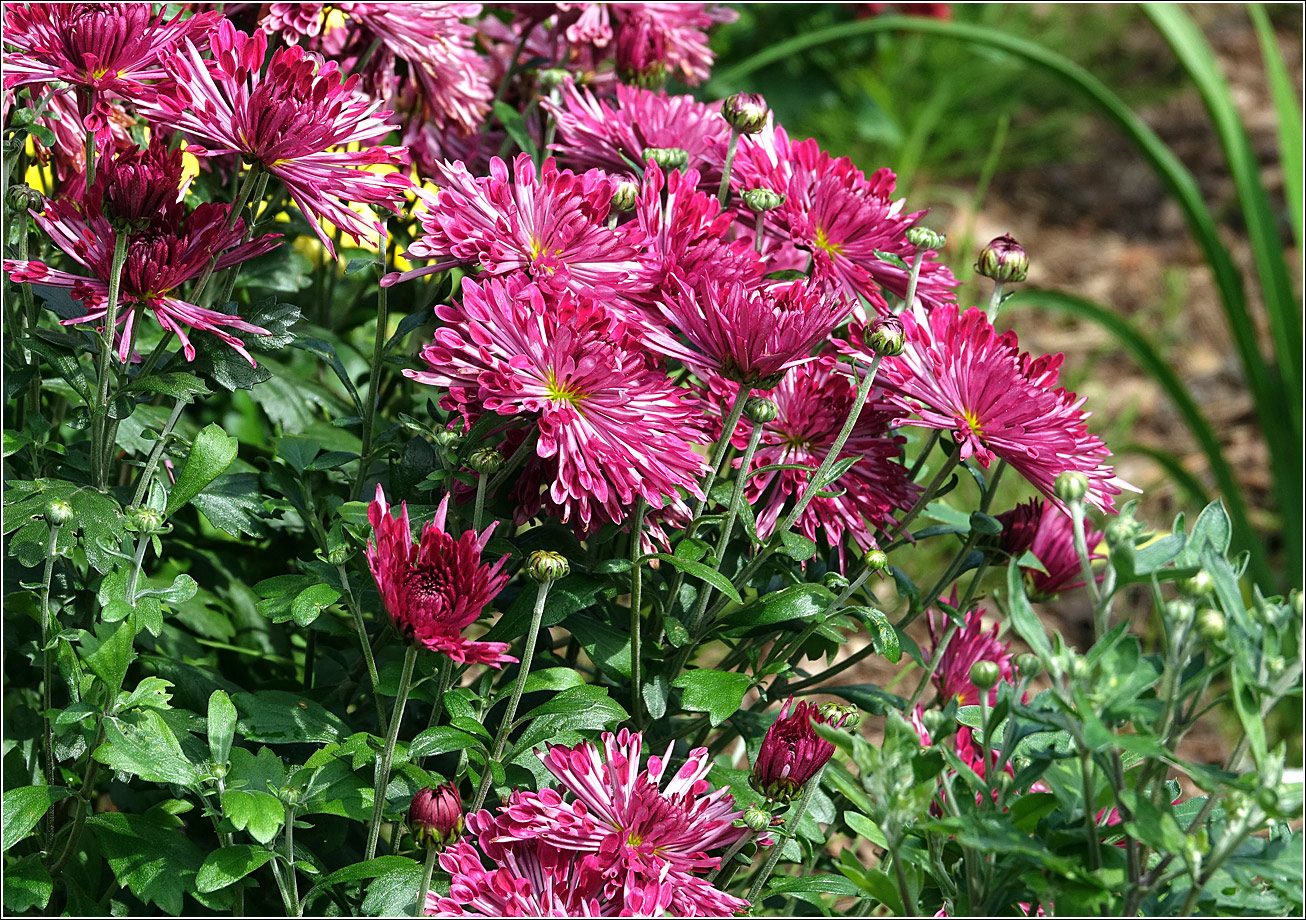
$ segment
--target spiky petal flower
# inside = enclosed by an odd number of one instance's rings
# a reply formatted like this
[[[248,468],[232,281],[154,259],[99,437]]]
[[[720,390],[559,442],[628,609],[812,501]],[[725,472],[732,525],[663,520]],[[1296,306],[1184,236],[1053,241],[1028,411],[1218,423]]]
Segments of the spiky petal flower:
[[[497,667],[517,659],[507,655],[508,643],[471,641],[462,634],[482,613],[508,580],[502,570],[506,557],[491,565],[481,564],[481,554],[494,529],[494,523],[479,534],[469,530],[456,539],[444,530],[449,498],[446,494],[432,520],[423,527],[418,543],[413,542],[406,505],[402,502],[399,516],[392,516],[380,483],[367,513],[375,534],[366,546],[366,557],[386,609],[399,633],[424,647],[441,652],[458,663],[481,663]]]
[[[928,316],[918,309],[900,314],[906,331],[906,348],[900,356],[885,359],[879,372],[891,399],[916,416],[900,422],[952,433],[962,460],[973,458],[986,469],[996,459],[1003,459],[1060,508],[1053,485],[1058,474],[1070,470],[1082,471],[1090,481],[1086,501],[1105,513],[1114,510],[1114,497],[1130,486],[1117,478],[1107,462],[1111,454],[1101,439],[1089,433],[1083,399],[1056,385],[1063,355],[1034,357],[1020,351],[1014,331],[997,334],[982,310],[974,307],[962,313],[954,305],[937,306]],[[870,351],[855,327],[852,338],[853,350]]]
[[[325,19],[324,13],[325,3],[317,2],[298,2],[294,3],[270,3],[265,7],[266,11],[259,22],[260,28],[269,35],[280,34],[282,41],[288,45],[296,45],[304,38],[314,38],[321,34]]]
[[[441,868],[451,876],[449,896],[443,897],[433,891],[428,892],[424,913],[429,916],[452,917],[598,917],[615,914],[602,896],[602,877],[597,868],[597,857],[562,851],[538,841],[515,842],[506,846],[495,842],[493,822],[488,811],[469,817],[468,826],[477,829],[481,846],[490,856],[492,868],[486,869],[476,848],[465,839],[445,851],[439,857]]]
[[[398,213],[410,182],[398,172],[373,172],[372,167],[401,165],[401,147],[367,145],[396,127],[385,120],[391,113],[378,111],[380,102],[371,102],[357,92],[357,74],[343,81],[336,62],[321,63],[297,45],[277,49],[263,72],[268,37],[260,30],[248,36],[223,19],[211,39],[213,59],[207,62],[192,41],[168,57],[166,64],[177,82],[144,110],[160,125],[181,130],[207,146],[191,145],[187,150],[199,157],[238,153],[280,179],[332,256],[335,246],[320,221],[327,220],[358,241],[386,232],[380,220],[367,221],[348,204],[377,205]],[[352,143],[363,145],[356,151],[336,150]]]
[[[571,748],[553,745],[541,758],[545,766],[575,798],[567,803],[555,789],[515,793],[505,811],[499,839],[540,840],[561,850],[596,854],[608,888],[643,887],[655,882],[670,883],[671,897],[666,909],[674,916],[726,916],[746,908],[748,903],[712,887],[701,875],[719,865],[720,859],[709,851],[730,847],[747,831],[732,824],[740,816],[726,788],[712,791],[706,777],[711,765],[705,748],[697,748],[664,787],[663,782],[674,744],[661,757],[649,756],[646,768],[641,770],[642,736],[623,729],[619,734],[604,733],[602,753],[588,741]]]
[[[159,59],[186,39],[200,42],[220,17],[215,11],[183,18],[181,13],[166,21],[163,11],[152,13],[152,3],[125,3],[41,3],[5,5],[4,42],[17,50],[4,53],[4,90],[28,84],[63,82],[90,92],[91,110],[82,112],[84,128],[96,134],[98,146],[104,147],[112,111],[111,96],[140,102],[154,97],[157,88],[151,83],[168,77]]]
[[[1023,570],[1031,597],[1036,600],[1048,600],[1062,591],[1080,587],[1084,584],[1082,567],[1074,545],[1073,527],[1071,518],[1050,502],[1034,499],[996,517],[1005,526],[1001,538],[1001,547],[1013,560],[1018,559],[1028,550],[1039,560],[1045,571],[1030,567]],[[1086,545],[1090,558],[1103,539],[1103,534],[1085,522]]]
[[[179,185],[183,169],[181,149],[169,150],[165,138],[156,134],[146,148],[132,148],[102,162],[94,184],[87,194],[85,205],[87,209],[100,211],[113,225],[127,230],[142,229],[154,222],[175,223],[184,211]]]
[[[438,787],[420,789],[413,797],[407,817],[407,825],[414,838],[422,845],[443,848],[461,838],[465,822],[461,800],[456,786],[452,783],[446,783]]]
[[[690,445],[705,440],[698,411],[660,370],[651,365],[639,342],[613,314],[589,298],[566,293],[555,297],[518,274],[503,279],[491,278],[479,283],[464,280],[462,303],[438,307],[436,313],[445,325],[422,353],[430,371],[405,371],[412,379],[450,389],[445,404],[471,418],[486,410],[503,414],[532,417],[540,433],[536,454],[557,465],[546,496],[562,519],[587,529],[599,519],[620,523],[638,496],[657,509],[682,488],[698,496],[697,479],[705,463]]]
[[[942,696],[946,699],[956,697],[960,705],[978,705],[981,691],[970,680],[970,669],[978,661],[990,661],[998,666],[1002,681],[1014,684],[1014,657],[1010,651],[1010,643],[1000,641],[996,622],[990,631],[985,631],[983,625],[984,608],[974,607],[964,613],[966,626],[956,632],[942,653],[932,679]],[[937,651],[941,627],[931,609],[928,621],[930,635]],[[997,700],[996,684],[989,692],[990,705]],[[931,661],[937,652],[931,651]],[[955,596],[950,599],[955,606]]]
[[[845,538],[850,536],[861,552],[877,547],[873,531],[889,522],[894,511],[910,508],[920,488],[908,479],[900,458],[905,438],[888,434],[895,408],[872,392],[838,458],[858,458],[836,483],[842,495],[814,498],[794,525],[797,532],[815,541],[821,529],[828,544],[839,548],[841,559],[845,554]],[[846,373],[842,373],[833,355],[825,354],[792,370],[774,389],[764,394],[777,404],[778,415],[766,424],[752,464],[754,469],[785,463],[816,468],[825,458],[850,412],[856,389]],[[748,480],[745,498],[756,510],[758,534],[764,538],[770,535],[782,514],[803,493],[810,475],[800,470],[784,469],[756,475]],[[742,450],[747,444],[751,428],[742,422],[734,434],[734,444]],[[713,381],[714,394],[720,404],[731,398],[735,388]]]
[[[214,268],[223,269],[262,254],[278,245],[279,235],[268,235],[243,243],[244,229],[241,219],[228,227],[229,207],[206,202],[182,219],[178,208],[163,208],[160,218],[129,236],[121,279],[117,322],[122,325],[118,357],[125,362],[130,359],[134,328],[147,308],[163,328],[177,334],[187,360],[194,360],[196,352],[184,327],[212,333],[255,365],[242,340],[227,330],[267,336],[269,331],[232,315],[194,305],[175,295],[182,285],[203,273],[214,253],[220,253]],[[54,269],[38,261],[4,261],[4,269],[16,280],[66,289],[87,308],[87,314],[60,321],[66,326],[97,320],[107,313],[109,285],[118,233],[98,208],[96,195],[85,213],[72,200],[47,201],[44,214],[34,216],[38,224],[60,249],[91,272],[89,277]]]
[[[792,800],[830,759],[834,752],[834,745],[816,733],[813,723],[840,725],[842,721],[830,722],[813,702],[801,701],[795,707],[791,696],[782,708],[779,716],[766,732],[750,776],[750,786],[769,799],[787,803]]]

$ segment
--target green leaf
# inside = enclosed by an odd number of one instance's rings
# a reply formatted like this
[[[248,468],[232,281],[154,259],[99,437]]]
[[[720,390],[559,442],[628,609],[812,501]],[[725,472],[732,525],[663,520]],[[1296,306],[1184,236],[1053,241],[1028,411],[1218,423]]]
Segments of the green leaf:
[[[198,892],[206,893],[218,890],[236,882],[258,869],[274,857],[275,853],[263,847],[246,844],[239,844],[220,848],[212,852],[206,858],[196,874],[196,887]]]
[[[855,812],[845,812],[843,818],[853,832],[863,839],[867,840],[884,849],[888,848],[887,841],[880,827],[868,817]]]
[[[423,866],[410,859],[411,865],[389,871],[377,877],[369,886],[362,905],[362,912],[368,916],[391,917],[406,917],[412,915],[416,905],[423,874]]]
[[[299,626],[306,627],[314,621],[322,611],[340,599],[342,593],[328,585],[319,583],[311,586],[298,593],[291,604],[292,617]]]
[[[1223,505],[1220,501],[1212,501],[1200,512],[1189,535],[1182,554],[1185,564],[1199,564],[1204,548],[1210,546],[1217,554],[1226,555],[1231,543],[1232,525]]]
[[[207,713],[207,733],[210,750],[215,764],[226,764],[228,761],[238,718],[237,710],[226,691],[219,689],[210,694]]]
[[[818,548],[815,542],[799,534],[789,531],[784,531],[780,536],[782,546],[780,552],[798,561],[805,561],[813,557],[816,553]]]
[[[166,710],[170,708],[171,694],[167,691],[175,685],[171,682],[155,676],[148,676],[141,681],[127,698],[117,707],[120,713],[137,708],[148,708]]]
[[[15,916],[28,913],[34,908],[41,910],[45,909],[53,892],[54,884],[38,853],[32,853],[6,866],[3,873],[3,902],[6,915]]]
[[[1256,30],[1277,119],[1277,129],[1287,214],[1292,222],[1298,252],[1304,246],[1303,229],[1303,130],[1300,104],[1271,23],[1262,4],[1254,3],[1246,6]]]
[[[136,656],[133,646],[135,631],[130,620],[125,620],[116,627],[113,632],[86,661],[93,673],[109,688],[111,697],[115,696],[121,687],[128,668]]]
[[[253,838],[263,844],[268,844],[274,839],[284,823],[285,812],[282,803],[274,796],[265,792],[228,789],[222,796],[222,811],[237,830],[248,831]]]
[[[835,595],[822,584],[804,584],[790,586],[763,596],[749,604],[728,613],[720,622],[720,631],[728,635],[743,635],[762,632],[782,624],[798,621],[808,622],[824,614],[835,599]]]
[[[712,727],[718,726],[737,711],[752,681],[747,674],[703,668],[683,673],[672,682],[672,686],[682,689],[682,707],[693,712],[707,712]]]
[[[523,693],[528,694],[534,692],[547,690],[558,691],[566,690],[583,684],[583,679],[577,671],[568,667],[554,667],[531,672],[527,678]]]
[[[54,803],[72,794],[72,791],[62,786],[24,786],[4,792],[1,808],[3,825],[2,830],[3,851],[7,851],[28,835]]]
[[[767,895],[778,894],[814,893],[829,894],[843,897],[858,896],[860,892],[857,885],[847,878],[830,874],[817,874],[802,876],[774,876],[768,885]]]
[[[471,747],[484,747],[484,743],[474,735],[450,726],[436,726],[419,733],[409,745],[408,755],[411,760],[465,749]]]
[[[54,499],[63,499],[72,505],[77,527],[67,526],[60,530],[57,551],[66,556],[80,540],[88,561],[100,574],[107,573],[120,562],[117,552],[125,532],[121,507],[113,497],[68,481],[43,479],[29,482],[6,481],[2,531],[7,534],[12,533],[9,550],[24,566],[35,567],[43,564],[47,554],[49,529],[42,516],[47,503]]]
[[[1052,650],[1045,629],[1030,605],[1025,592],[1024,581],[1019,566],[1014,563],[1008,566],[1007,584],[1008,592],[1008,614],[1012,627],[1017,633],[1041,659],[1045,668],[1052,657]]]
[[[555,626],[573,614],[591,607],[606,587],[605,582],[580,573],[572,573],[552,585],[547,596],[542,621],[542,628]],[[530,623],[535,599],[535,590],[523,590],[483,637],[483,641],[507,641],[524,635]]]
[[[609,697],[607,688],[594,685],[584,685],[563,691],[518,719],[516,724],[521,724],[546,715],[557,714],[566,716],[561,725],[573,730],[595,730],[608,728],[626,719],[628,715],[623,708]]]
[[[538,149],[528,129],[523,116],[516,108],[503,101],[496,101],[493,108],[495,115],[503,126],[505,130],[520,150],[528,154],[534,159],[538,153]]]
[[[163,826],[147,817],[121,813],[99,813],[87,818],[86,823],[119,884],[128,889],[145,904],[156,904],[165,915],[177,916],[183,913],[183,894],[195,892],[195,876],[204,859],[197,846],[180,830]]]
[[[245,535],[256,537],[266,537],[269,531],[265,521],[267,516],[257,473],[237,473],[220,476],[191,500],[191,504],[198,509],[213,526],[222,530],[234,537]]]
[[[169,494],[165,515],[169,517],[189,502],[231,465],[237,454],[238,441],[228,435],[218,424],[211,424],[198,433],[192,443],[191,450]]]
[[[576,614],[565,620],[565,626],[582,646],[592,661],[607,673],[630,678],[630,636],[627,630],[617,629],[589,614]]]
[[[144,378],[136,379],[123,389],[123,393],[144,392],[160,394],[177,399],[189,400],[197,397],[209,395],[211,391],[199,378],[192,374],[183,372],[153,374]]]
[[[339,740],[349,734],[348,727],[340,718],[327,710],[320,704],[302,695],[284,691],[267,690],[254,693],[239,693],[234,696],[235,705],[245,716],[237,725],[247,740],[269,743],[321,743]]]
[[[105,723],[105,741],[94,753],[95,759],[117,772],[139,776],[149,782],[170,783],[191,787],[200,785],[200,775],[195,766],[187,759],[175,734],[159,713],[153,710],[141,710],[136,713],[136,724],[120,719],[107,719]]]
[[[659,553],[644,556],[641,562],[653,559],[662,560],[681,570],[686,574],[694,576],[716,588],[736,603],[743,603],[742,599],[728,578],[716,570],[700,563],[694,562],[669,554]]]

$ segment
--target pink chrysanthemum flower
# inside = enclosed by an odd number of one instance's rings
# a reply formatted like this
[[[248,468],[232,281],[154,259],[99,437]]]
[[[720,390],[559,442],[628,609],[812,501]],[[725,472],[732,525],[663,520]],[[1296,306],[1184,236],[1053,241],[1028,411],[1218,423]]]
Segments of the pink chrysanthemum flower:
[[[716,24],[734,21],[738,14],[727,7],[714,4],[659,2],[642,3],[558,3],[559,19],[565,28],[564,35],[579,53],[588,50],[587,45],[600,51],[592,57],[601,59],[603,50],[609,48],[614,38],[614,24],[619,28],[626,19],[633,16],[647,16],[663,37],[665,64],[671,73],[690,85],[696,85],[708,79],[713,58],[706,31]]]
[[[375,173],[368,167],[401,165],[401,147],[366,146],[355,152],[335,149],[351,143],[366,144],[394,128],[380,108],[356,92],[357,74],[342,81],[336,62],[321,63],[296,45],[276,50],[263,73],[268,37],[260,30],[248,36],[223,19],[211,39],[213,59],[206,61],[192,42],[166,60],[176,84],[145,109],[162,126],[179,129],[210,146],[191,145],[187,151],[201,157],[238,153],[280,179],[333,257],[335,248],[321,221],[328,221],[358,241],[386,232],[380,220],[366,221],[347,204],[378,205],[398,213],[410,183],[400,172]]]
[[[579,175],[557,168],[552,158],[545,161],[538,179],[530,157],[522,153],[513,163],[513,178],[509,179],[507,163],[496,157],[491,163],[489,177],[473,178],[462,163],[445,163],[441,169],[439,193],[428,199],[429,211],[420,219],[426,235],[410,247],[410,254],[420,258],[452,257],[479,266],[494,276],[524,271],[539,286],[554,292],[567,290],[588,295],[620,309],[630,300],[640,267],[637,254],[638,228],[631,224],[611,230],[606,222],[617,180],[594,169]]]
[[[1063,591],[1083,586],[1083,571],[1074,544],[1073,527],[1071,518],[1050,502],[1034,499],[996,517],[1005,526],[1000,539],[1001,548],[1014,559],[1018,559],[1027,551],[1032,552],[1046,571],[1030,568],[1023,569],[1032,600],[1048,600]],[[1085,540],[1090,559],[1103,538],[1103,534],[1085,522]]]
[[[604,753],[587,741],[573,748],[553,745],[541,758],[546,767],[575,798],[568,804],[555,789],[515,793],[504,811],[500,840],[541,840],[558,849],[597,855],[608,890],[627,890],[657,882],[670,884],[671,898],[666,908],[672,916],[729,916],[747,907],[748,903],[715,888],[700,875],[718,866],[721,859],[708,853],[729,847],[748,831],[733,824],[740,817],[726,788],[713,791],[705,777],[711,767],[706,748],[696,748],[663,789],[662,784],[674,744],[661,757],[649,756],[646,769],[640,770],[642,737],[623,729],[619,734],[603,734]]]
[[[768,389],[775,386],[787,370],[810,361],[813,348],[823,342],[848,313],[852,304],[838,293],[827,293],[803,282],[785,282],[751,285],[706,277],[691,285],[673,275],[657,307],[663,319],[684,337],[687,343],[665,328],[653,327],[644,334],[650,348],[683,363],[704,379],[716,374],[753,388]]]
[[[118,233],[130,233],[121,278],[117,322],[122,325],[118,355],[124,363],[130,358],[139,316],[147,308],[164,329],[177,333],[187,360],[194,360],[196,352],[183,326],[214,334],[252,364],[256,363],[232,330],[264,336],[270,333],[235,316],[194,305],[174,295],[179,287],[204,273],[214,253],[219,253],[214,269],[220,270],[265,253],[279,244],[276,233],[245,242],[243,221],[238,219],[229,227],[229,206],[205,203],[183,218],[179,194],[181,159],[157,144],[143,155],[131,150],[108,163],[82,206],[68,199],[47,202],[44,214],[34,216],[38,224],[62,251],[91,272],[90,278],[54,269],[39,261],[5,261],[4,268],[14,280],[68,289],[88,311],[85,315],[60,321],[69,326],[102,318],[107,313],[109,285]],[[124,228],[117,231],[102,207]]]
[[[480,663],[498,667],[518,659],[507,655],[508,643],[471,641],[461,633],[481,615],[505,584],[508,576],[501,571],[507,556],[492,565],[481,564],[481,554],[495,527],[494,522],[479,534],[469,530],[456,539],[444,530],[449,498],[446,494],[432,520],[423,527],[419,541],[414,544],[405,501],[398,516],[392,516],[382,488],[379,483],[367,515],[375,533],[366,546],[366,557],[386,609],[400,634],[422,646],[443,653],[457,663]]]
[[[325,18],[324,13],[325,3],[317,2],[297,2],[293,3],[270,3],[265,7],[266,11],[259,22],[260,28],[270,36],[279,33],[283,42],[288,45],[297,45],[303,38],[314,38],[321,34]]]
[[[616,915],[601,893],[603,878],[597,867],[597,857],[559,850],[539,841],[514,842],[507,846],[494,842],[495,824],[484,811],[469,818],[468,824],[478,834],[482,848],[491,855],[492,869],[486,869],[475,847],[464,839],[440,854],[440,867],[451,876],[449,896],[443,897],[432,891],[428,893],[424,913],[428,916],[451,917],[598,917]]]
[[[943,305],[926,315],[918,309],[901,313],[906,335],[906,349],[900,356],[884,359],[879,375],[891,399],[917,417],[897,422],[953,433],[962,461],[973,457],[986,469],[995,458],[1004,460],[1058,506],[1053,483],[1060,473],[1071,469],[1085,473],[1090,483],[1086,501],[1103,512],[1114,511],[1114,497],[1131,486],[1116,477],[1107,463],[1111,453],[1100,439],[1088,432],[1084,400],[1056,384],[1063,355],[1033,357],[1019,350],[1015,332],[996,333],[983,311],[973,307],[962,313],[954,305]],[[853,328],[852,348],[866,352],[862,329]]]
[[[620,523],[638,496],[656,510],[683,488],[696,496],[704,460],[690,445],[704,440],[699,412],[663,372],[651,366],[638,341],[616,317],[593,300],[568,293],[550,295],[518,273],[504,279],[464,280],[462,303],[438,307],[436,313],[445,325],[422,353],[431,370],[404,372],[414,380],[450,389],[444,403],[470,417],[483,411],[530,416],[540,432],[536,455],[556,465],[556,473],[547,483],[547,499],[564,520],[586,530],[599,518]]]
[[[22,85],[62,82],[90,92],[91,110],[81,112],[84,128],[95,133],[99,147],[104,145],[112,113],[111,98],[142,101],[154,98],[157,89],[147,81],[165,80],[169,75],[160,64],[161,57],[186,40],[200,41],[220,18],[215,11],[184,18],[179,14],[168,20],[149,3],[126,2],[122,3],[41,3],[5,5],[4,42],[17,50],[4,53],[4,89],[9,90]]]
[[[900,459],[905,438],[888,434],[894,408],[872,392],[839,456],[859,458],[834,485],[843,493],[830,498],[814,497],[794,526],[797,531],[813,541],[821,529],[828,544],[838,547],[841,560],[846,557],[845,538],[850,536],[861,552],[877,547],[874,532],[889,523],[895,510],[904,510],[912,506],[920,487],[909,480]],[[824,354],[790,372],[773,390],[762,394],[776,402],[779,414],[766,424],[752,464],[754,469],[777,464],[797,464],[815,468],[825,459],[848,415],[857,390],[831,354]],[[776,470],[749,478],[744,498],[756,509],[758,536],[769,537],[779,519],[806,488],[809,474],[799,470]],[[735,388],[716,379],[711,383],[720,405],[733,398]],[[741,422],[732,439],[741,451],[747,444],[751,428],[748,422]]]
[[[640,176],[646,148],[680,148],[687,152],[689,167],[698,171],[700,188],[714,192],[719,185],[730,128],[718,109],[700,103],[686,95],[672,95],[624,85],[617,86],[615,104],[569,83],[562,88],[559,103],[542,103],[553,113],[558,129],[558,140],[553,147],[565,161],[579,169],[598,168],[617,174]]]
[[[916,250],[905,238],[906,231],[916,224],[925,212],[905,213],[904,202],[891,200],[896,178],[889,169],[880,169],[868,179],[847,157],[834,158],[822,150],[813,138],[792,143],[782,127],[770,125],[760,133],[741,138],[731,180],[737,192],[752,188],[765,188],[786,195],[784,203],[766,214],[765,229],[771,239],[762,252],[785,263],[790,260],[784,250],[793,245],[811,253],[814,269],[851,294],[860,295],[881,311],[887,309],[882,290],[904,299],[909,281],[909,271],[879,253],[894,254],[910,264]],[[948,268],[927,252],[921,268],[915,297],[927,308],[952,301],[956,282]]]
[[[84,177],[86,165],[85,130],[82,126],[77,99],[73,93],[56,93],[49,100],[39,123],[51,130],[54,136],[54,146],[48,149],[33,137],[37,161],[44,164],[53,160],[54,172],[60,186],[72,194],[80,196],[84,191]],[[98,164],[112,155],[137,148],[137,144],[129,132],[135,120],[126,110],[122,101],[111,99],[104,102],[107,113],[107,127],[97,133]],[[38,100],[28,100],[28,107],[34,109],[39,105]]]
[[[829,724],[839,728],[846,717],[835,720],[826,719],[816,704],[803,700],[794,707],[792,695],[783,706],[778,718],[768,729],[763,739],[750,776],[750,786],[769,799],[787,803],[800,793],[804,787],[830,759],[834,752],[834,745],[816,733],[814,723]]]
[[[978,705],[980,691],[970,679],[970,670],[978,661],[990,661],[998,666],[1002,681],[1014,683],[1014,657],[1010,651],[1010,643],[1000,640],[996,622],[988,632],[983,627],[984,608],[974,607],[964,613],[966,626],[955,633],[942,654],[932,680],[944,699],[957,698],[960,705]],[[943,628],[931,609],[928,619],[929,632],[936,649]],[[989,691],[989,704],[997,701],[997,685]],[[955,594],[950,600],[955,605]],[[931,650],[931,660],[936,652]]]

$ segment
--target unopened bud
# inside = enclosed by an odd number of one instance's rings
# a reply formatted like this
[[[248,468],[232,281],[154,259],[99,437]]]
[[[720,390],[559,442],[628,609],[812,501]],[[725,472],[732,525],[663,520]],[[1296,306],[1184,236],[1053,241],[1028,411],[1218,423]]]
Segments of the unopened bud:
[[[22,213],[31,210],[42,210],[45,198],[38,190],[24,184],[18,184],[10,187],[5,194],[5,202],[11,210]]]
[[[1070,673],[1072,678],[1076,680],[1082,680],[1088,676],[1089,670],[1089,666],[1087,662],[1083,657],[1076,655],[1070,663]]]
[[[754,424],[766,424],[775,420],[778,414],[778,405],[773,401],[765,397],[751,397],[744,404],[744,414],[747,419]]]
[[[463,441],[463,436],[457,432],[451,429],[443,429],[435,433],[434,438],[437,447],[447,450],[455,450],[460,446]]]
[[[1200,569],[1197,573],[1181,582],[1181,587],[1184,593],[1195,596],[1204,596],[1210,593],[1214,588],[1214,582],[1211,575],[1204,569]]]
[[[611,205],[614,210],[625,212],[633,211],[638,206],[640,191],[638,184],[630,180],[623,180],[617,184],[612,196]]]
[[[1256,795],[1257,803],[1263,811],[1271,815],[1277,811],[1279,803],[1279,797],[1277,793],[1274,789],[1267,786],[1263,786],[1258,790]]]
[[[327,557],[328,563],[334,566],[339,566],[344,564],[349,560],[351,553],[349,546],[345,543],[341,542],[331,547],[328,552]]]
[[[930,735],[932,739],[938,739],[941,733],[947,726],[948,720],[941,711],[932,709],[925,711],[922,715],[922,721]]]
[[[138,507],[129,511],[128,520],[135,532],[143,534],[151,534],[157,531],[162,527],[164,519],[162,512],[146,507]]]
[[[564,577],[569,573],[569,564],[566,558],[557,552],[539,550],[532,553],[528,559],[526,569],[532,579],[541,584],[554,581]]]
[[[868,326],[866,340],[876,354],[885,357],[893,357],[901,354],[905,347],[905,332],[901,320],[894,316],[888,316],[877,319]]]
[[[828,589],[833,592],[842,592],[849,586],[850,582],[845,576],[838,572],[834,571],[830,571],[825,574],[822,579],[822,584]]]
[[[1224,639],[1227,633],[1226,619],[1221,612],[1212,608],[1204,608],[1197,613],[1196,624],[1199,634],[1208,641],[1218,642]]]
[[[1163,612],[1166,619],[1171,621],[1176,627],[1183,627],[1192,622],[1196,613],[1196,608],[1192,601],[1185,598],[1180,598],[1169,601],[1165,606]]]
[[[998,683],[1001,677],[1001,670],[995,662],[985,660],[981,660],[972,665],[969,672],[971,683],[981,690],[990,690]]]
[[[1114,547],[1127,544],[1132,545],[1135,538],[1140,531],[1140,524],[1130,516],[1118,516],[1107,524],[1103,531],[1105,539],[1109,547]]]
[[[455,842],[461,837],[464,827],[464,817],[461,801],[456,788],[451,782],[438,787],[422,789],[414,795],[408,814],[409,829],[418,843],[428,847],[443,848]]]
[[[722,114],[731,127],[743,134],[755,134],[762,130],[766,123],[768,108],[762,96],[751,93],[738,93],[727,98],[722,104]]]
[[[1030,653],[1023,653],[1015,659],[1016,668],[1021,677],[1028,679],[1032,679],[1040,673],[1042,665],[1040,660],[1037,655]]]
[[[541,86],[547,88],[555,87],[564,84],[570,77],[569,72],[562,68],[548,68],[537,71],[537,78]]]
[[[981,250],[975,268],[978,273],[999,282],[1021,282],[1026,279],[1029,263],[1028,255],[1015,239],[1007,233],[994,239]]]
[[[1289,595],[1289,603],[1295,615],[1299,618],[1303,616],[1303,601],[1304,595],[1302,590],[1298,589],[1293,589]]]
[[[818,710],[819,720],[833,727],[846,729],[851,732],[860,722],[860,714],[856,706],[848,704],[841,704],[828,702],[821,705]]]
[[[684,149],[675,147],[661,148],[644,148],[642,155],[645,161],[651,161],[664,170],[683,169],[688,165],[688,154]]]
[[[743,190],[742,197],[745,205],[751,212],[756,213],[768,212],[781,206],[786,199],[786,195],[767,188],[760,187]]]
[[[881,550],[877,548],[867,551],[863,557],[863,561],[870,572],[875,573],[881,571],[888,566],[888,560],[887,555]]]
[[[1075,470],[1067,470],[1058,475],[1054,483],[1054,493],[1059,500],[1068,503],[1082,501],[1087,494],[1089,486],[1088,478],[1083,472]]]
[[[45,505],[44,514],[47,523],[53,526],[62,526],[67,524],[72,520],[74,512],[70,503],[62,499],[53,499]]]
[[[946,235],[921,226],[917,226],[906,230],[905,239],[919,251],[940,251],[946,243]]]
[[[502,468],[505,462],[502,454],[496,448],[482,448],[472,452],[468,460],[468,464],[472,470],[480,474],[493,474]]]
[[[760,805],[755,804],[746,809],[743,816],[743,822],[753,833],[759,833],[765,830],[770,826],[772,817],[769,811]]]

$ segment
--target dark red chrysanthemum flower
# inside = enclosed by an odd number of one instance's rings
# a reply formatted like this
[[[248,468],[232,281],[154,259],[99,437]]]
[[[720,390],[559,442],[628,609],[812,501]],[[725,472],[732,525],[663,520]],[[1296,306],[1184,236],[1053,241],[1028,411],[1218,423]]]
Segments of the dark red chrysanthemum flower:
[[[816,734],[812,723],[841,725],[842,719],[831,723],[813,702],[801,701],[795,707],[791,696],[786,702],[778,717],[765,734],[750,777],[750,784],[755,790],[773,800],[788,802],[799,793],[802,789],[830,759],[834,752],[834,744]]]

